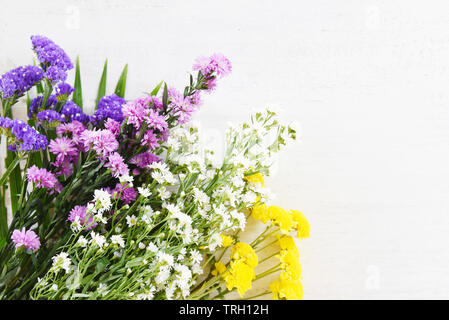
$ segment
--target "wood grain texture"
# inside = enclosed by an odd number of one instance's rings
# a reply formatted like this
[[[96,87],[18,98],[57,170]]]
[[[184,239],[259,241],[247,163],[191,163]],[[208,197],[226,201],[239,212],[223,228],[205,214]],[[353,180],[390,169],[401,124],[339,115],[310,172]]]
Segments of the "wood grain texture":
[[[246,119],[253,107],[275,104],[284,107],[284,118],[300,121],[303,133],[302,142],[289,147],[280,156],[276,173],[268,180],[280,206],[301,209],[311,221],[312,237],[300,245],[306,299],[431,298],[449,298],[449,144],[449,22],[447,1],[322,1],[198,1],[139,0],[58,1],[42,0],[24,5],[18,2],[4,2],[0,14],[0,72],[31,61],[29,34],[46,34],[67,50],[72,57],[80,54],[85,105],[92,110],[104,59],[108,57],[108,93],[112,91],[124,63],[129,63],[128,97],[135,97],[163,80],[181,88],[188,80],[188,72],[196,56],[222,52],[233,61],[233,74],[219,83],[217,91],[205,98],[202,110],[196,117],[212,140],[220,146],[226,122]]]

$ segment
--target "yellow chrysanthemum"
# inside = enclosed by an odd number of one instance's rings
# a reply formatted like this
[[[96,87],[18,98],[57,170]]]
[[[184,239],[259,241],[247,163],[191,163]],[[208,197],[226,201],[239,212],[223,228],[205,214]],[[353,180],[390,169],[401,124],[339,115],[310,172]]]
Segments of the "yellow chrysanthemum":
[[[260,204],[262,205],[257,205],[252,208],[252,216],[255,220],[259,220],[266,224],[270,218],[267,206],[264,204]]]
[[[219,261],[220,262],[215,263],[214,266],[215,264],[215,269],[212,271],[211,272],[212,275],[216,276],[216,275],[224,273],[226,269],[226,267],[223,263]]]
[[[301,282],[298,280],[293,280],[288,278],[288,276],[282,273],[279,280],[275,281],[270,284],[270,289],[273,293],[273,299],[300,300],[303,298],[303,288]]]
[[[220,234],[220,236],[222,239],[222,247],[228,247],[232,245],[234,240],[233,239],[232,237],[225,235]]]
[[[251,183],[258,183],[263,187],[265,187],[264,178],[262,174],[258,173],[250,175],[244,177],[244,179]]]
[[[233,290],[231,289],[236,288],[241,297],[247,290],[251,289],[251,285],[252,281],[256,277],[254,269],[242,260],[231,261],[230,270],[226,271],[222,276],[226,283],[227,290]]]
[[[297,238],[302,239],[310,237],[310,225],[307,219],[306,218],[300,211],[296,210],[290,210],[290,213],[294,222],[294,227],[297,231]]]
[[[269,216],[272,221],[273,224],[279,227],[282,233],[287,234],[292,228],[294,224],[294,222],[291,214],[285,210],[277,206],[269,206],[268,209]]]
[[[258,264],[258,259],[257,255],[251,246],[245,243],[241,242],[239,242],[231,249],[232,253],[231,254],[231,258],[235,260],[240,260],[249,265],[250,267],[255,268]]]

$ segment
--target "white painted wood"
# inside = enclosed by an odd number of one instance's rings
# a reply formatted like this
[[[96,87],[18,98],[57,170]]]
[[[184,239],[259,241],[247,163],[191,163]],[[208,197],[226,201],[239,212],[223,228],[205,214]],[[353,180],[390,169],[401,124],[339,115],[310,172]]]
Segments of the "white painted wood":
[[[109,90],[113,86],[124,64],[129,63],[128,97],[134,97],[151,88],[162,79],[183,88],[195,56],[223,52],[233,61],[233,74],[219,83],[217,91],[204,99],[204,106],[197,118],[210,133],[222,132],[227,121],[245,120],[251,108],[273,103],[285,108],[284,118],[301,121],[303,131],[302,143],[291,146],[281,155],[277,174],[269,179],[269,184],[278,196],[278,205],[301,209],[311,221],[312,238],[301,243],[305,299],[428,298],[449,298],[449,166],[449,22],[447,1],[361,1],[270,1],[266,0],[234,1],[103,0],[91,1],[58,1],[43,0],[28,2],[3,1],[0,12],[0,72],[31,61],[29,35],[39,33],[51,37],[73,57],[81,55],[84,94],[92,106],[104,58],[109,57]]]

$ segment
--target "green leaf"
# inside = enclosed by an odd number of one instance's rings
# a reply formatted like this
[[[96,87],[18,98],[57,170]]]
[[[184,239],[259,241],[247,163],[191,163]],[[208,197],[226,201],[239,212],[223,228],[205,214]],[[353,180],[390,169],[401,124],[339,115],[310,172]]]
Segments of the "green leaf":
[[[79,106],[82,110],[83,106],[82,90],[81,81],[81,77],[80,70],[79,57],[77,57],[76,62],[75,79],[74,84],[74,88],[75,90],[73,94],[73,102]]]
[[[0,240],[0,250],[5,244],[6,246],[6,240],[7,239],[3,238],[1,239]]]
[[[115,93],[116,95],[121,97],[124,98],[125,94],[126,86],[127,74],[128,68],[128,64],[126,64],[122,72],[118,81],[115,89]]]
[[[161,81],[151,92],[150,95],[152,96],[156,96],[158,94],[159,90],[164,82],[165,81]]]
[[[143,260],[142,256],[137,258],[133,259],[127,262],[125,266],[125,268],[130,268],[138,266],[142,264]]]
[[[165,110],[167,106],[168,100],[168,90],[167,85],[168,84],[164,83],[164,88],[162,101],[164,109]]]
[[[106,59],[103,70],[99,85],[98,90],[96,102],[95,106],[95,110],[97,110],[98,104],[100,100],[106,94],[106,90],[107,72],[107,66],[108,60]]]
[[[6,198],[6,192],[5,188],[1,188],[0,193],[0,242],[6,241],[7,233],[8,232],[7,217]]]
[[[96,265],[96,272],[97,274],[101,272],[105,269],[106,266],[110,264],[110,261],[105,257],[104,257],[98,261]]]

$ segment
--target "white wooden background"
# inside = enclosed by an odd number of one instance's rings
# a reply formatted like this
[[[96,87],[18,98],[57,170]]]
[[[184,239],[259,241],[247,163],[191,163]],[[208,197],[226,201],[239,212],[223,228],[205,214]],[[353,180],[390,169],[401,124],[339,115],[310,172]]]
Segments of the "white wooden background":
[[[219,83],[217,91],[206,97],[203,108],[196,118],[212,136],[225,129],[226,122],[246,119],[251,109],[272,103],[284,107],[284,118],[300,121],[303,130],[302,142],[290,146],[280,157],[277,173],[268,180],[281,206],[301,209],[310,220],[312,227],[311,239],[300,243],[306,299],[449,298],[449,88],[449,6],[447,1],[376,0],[250,1],[149,0],[131,1],[122,0],[70,1],[51,0],[31,1],[1,1],[0,22],[0,73],[31,61],[30,34],[48,35],[72,56],[81,55],[84,94],[92,107],[104,58],[109,58],[110,89],[124,64],[129,63],[128,99],[148,90],[163,79],[179,87],[184,86],[195,56],[222,52],[233,61],[233,74]]]

